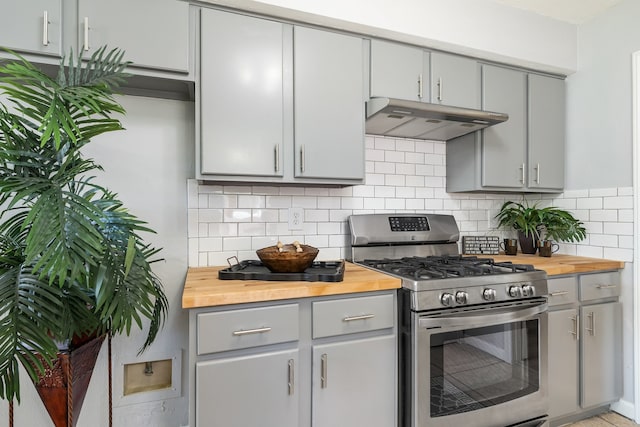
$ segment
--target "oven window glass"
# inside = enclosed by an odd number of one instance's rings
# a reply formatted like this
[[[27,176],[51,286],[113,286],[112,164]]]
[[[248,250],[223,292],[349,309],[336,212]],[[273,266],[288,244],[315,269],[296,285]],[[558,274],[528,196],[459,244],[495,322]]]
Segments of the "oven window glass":
[[[476,410],[496,405],[537,391],[539,387],[539,320],[531,320],[431,335],[430,352],[430,372],[431,418]]]

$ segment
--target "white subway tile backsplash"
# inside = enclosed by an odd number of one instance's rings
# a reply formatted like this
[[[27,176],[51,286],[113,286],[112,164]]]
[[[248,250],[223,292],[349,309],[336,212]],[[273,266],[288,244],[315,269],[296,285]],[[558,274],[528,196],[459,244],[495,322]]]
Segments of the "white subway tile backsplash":
[[[603,188],[601,189],[590,189],[589,192],[589,196],[592,197],[600,197],[617,196],[618,192],[616,188]]]
[[[435,143],[431,141],[416,141],[415,144],[415,150],[416,152],[427,153],[434,153],[435,148],[434,147]]]
[[[415,151],[415,141],[413,140],[397,140],[396,143],[396,150],[402,152],[411,152]]]
[[[611,209],[603,210],[595,209],[597,210],[590,210],[589,219],[592,221],[614,222],[618,221],[618,210]]]
[[[617,196],[615,197],[604,197],[604,209],[633,209],[633,196]]]
[[[463,235],[505,235],[506,230],[496,230],[495,216],[505,200],[522,200],[522,195],[491,193],[446,193],[446,144],[442,142],[387,138],[367,135],[365,139],[366,176],[364,184],[350,187],[340,187],[201,184],[195,179],[187,180],[188,234],[189,266],[227,265],[227,258],[234,256],[240,259],[256,259],[255,250],[275,244],[279,240],[286,242],[297,240],[321,249],[318,259],[323,261],[347,257],[349,238],[348,218],[351,214],[409,212],[453,213]],[[560,253],[593,257],[604,257],[631,262],[633,258],[633,187],[569,190],[562,194],[527,194],[523,197],[530,203],[567,209],[584,222],[588,233],[586,240],[575,243],[560,243]],[[288,216],[290,207],[301,207],[304,211],[303,230],[288,230]]]
[[[621,223],[604,223],[604,233],[609,234],[632,236],[634,231],[633,223]]]

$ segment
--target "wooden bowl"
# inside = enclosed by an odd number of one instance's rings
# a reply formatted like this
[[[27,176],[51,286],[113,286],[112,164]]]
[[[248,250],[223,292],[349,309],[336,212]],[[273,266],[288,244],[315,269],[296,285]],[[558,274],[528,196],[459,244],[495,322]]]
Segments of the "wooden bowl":
[[[283,246],[283,250],[281,253],[277,246],[272,246],[263,248],[256,251],[259,258],[262,262],[270,271],[280,273],[298,273],[303,272],[311,266],[319,251],[318,249],[307,245],[300,245],[304,252],[296,252],[296,247],[290,243]]]

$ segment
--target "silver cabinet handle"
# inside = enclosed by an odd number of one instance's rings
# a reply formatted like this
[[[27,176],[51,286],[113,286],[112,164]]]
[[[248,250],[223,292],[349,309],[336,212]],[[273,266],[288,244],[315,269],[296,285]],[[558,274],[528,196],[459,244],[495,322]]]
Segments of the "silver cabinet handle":
[[[260,328],[256,328],[254,329],[242,330],[234,331],[233,334],[235,336],[241,336],[245,335],[254,334],[265,333],[270,331],[273,329],[270,327],[264,327]]]
[[[365,315],[352,316],[348,316],[344,318],[343,319],[344,322],[348,322],[352,321],[369,319],[375,317],[375,315],[373,314],[363,314]]]
[[[538,162],[535,168],[536,172],[536,177],[535,181],[539,186],[540,182],[540,165]]]
[[[521,181],[524,186],[525,182],[525,163],[522,163],[521,168],[520,166],[521,174]]]
[[[594,312],[588,312],[590,313],[586,316],[589,318],[589,323],[591,327],[585,327],[586,330],[590,332],[588,333],[592,336],[595,336],[595,316]]]
[[[305,171],[305,158],[304,145],[301,145],[300,150],[300,170],[303,174]]]
[[[327,378],[328,364],[327,355],[326,353],[321,355],[321,388],[326,388],[327,386]]]
[[[443,101],[443,95],[442,97],[443,91],[443,86],[442,79],[440,78],[438,78],[438,98],[437,96],[438,101]]]
[[[47,46],[49,45],[49,41],[48,26],[50,22],[49,23],[48,15],[48,11],[45,10],[43,13],[43,35],[42,42],[43,46]]]
[[[88,17],[84,17],[84,44],[83,48],[85,51],[89,51],[90,47],[89,46],[89,19]]]
[[[607,285],[598,285],[597,288],[600,289],[608,289],[615,288],[619,285],[614,284],[611,284]]]
[[[293,396],[294,392],[295,370],[294,359],[289,359],[288,362],[288,394]]]
[[[419,74],[418,79],[418,98],[421,99],[423,98],[423,75],[421,74]]]
[[[550,297],[554,297],[566,295],[570,292],[568,291],[559,291],[557,292],[553,292],[549,293],[549,295]]]
[[[574,325],[574,330],[572,331],[568,331],[571,333],[570,334],[574,335],[576,341],[579,340],[579,315],[575,315],[570,318],[572,321]]]
[[[279,144],[276,144],[274,150],[274,164],[275,172],[279,172],[280,168],[280,151]]]

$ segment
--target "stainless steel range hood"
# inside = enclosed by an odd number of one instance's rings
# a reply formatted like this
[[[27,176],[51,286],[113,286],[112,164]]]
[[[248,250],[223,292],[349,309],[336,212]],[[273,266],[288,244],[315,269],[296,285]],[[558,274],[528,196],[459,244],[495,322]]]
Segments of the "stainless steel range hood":
[[[508,114],[501,113],[411,101],[389,98],[371,98],[366,104],[367,113],[366,128],[366,133],[370,134],[409,138],[446,141],[484,128],[504,122],[508,119]]]

